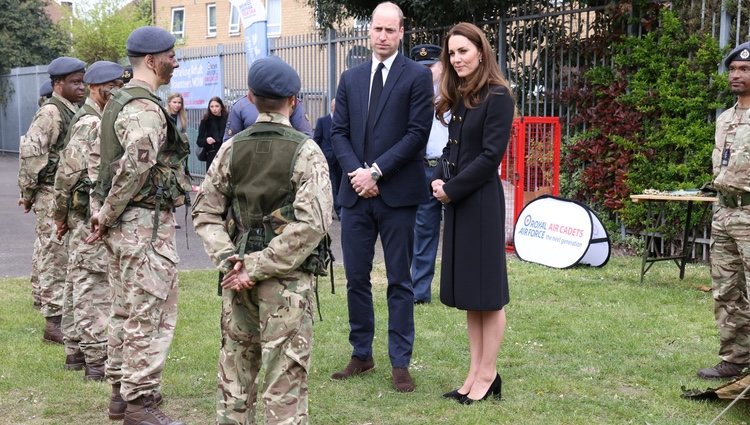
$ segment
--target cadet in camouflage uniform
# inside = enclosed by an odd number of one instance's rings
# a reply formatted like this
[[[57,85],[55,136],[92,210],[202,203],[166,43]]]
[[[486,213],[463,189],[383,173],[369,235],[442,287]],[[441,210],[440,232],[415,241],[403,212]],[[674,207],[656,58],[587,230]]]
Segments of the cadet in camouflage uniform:
[[[85,380],[104,380],[104,362],[106,358],[107,326],[111,303],[111,293],[107,274],[108,256],[104,243],[100,240],[92,244],[82,243],[90,234],[88,223],[89,213],[89,195],[94,182],[88,174],[88,159],[91,146],[99,143],[98,134],[102,110],[110,97],[113,90],[122,86],[123,67],[113,62],[100,61],[90,65],[83,78],[89,89],[89,96],[72,120],[55,178],[54,194],[55,200],[55,220],[58,238],[70,231],[68,272],[65,284],[62,326],[66,351],[65,368],[79,370],[85,367]]]
[[[746,279],[750,272],[750,161],[750,113],[750,43],[745,43],[733,50],[724,61],[729,71],[730,90],[738,97],[738,102],[719,116],[716,123],[715,145],[712,155],[714,186],[718,192],[719,204],[713,215],[711,235],[713,240],[711,258],[712,291],[715,302],[715,316],[720,336],[719,362],[716,366],[699,370],[698,375],[705,379],[728,378],[738,376],[750,363],[750,304]]]
[[[194,225],[210,258],[226,276],[222,282],[223,292],[222,337],[218,375],[217,424],[255,424],[257,397],[263,402],[265,424],[305,424],[309,423],[307,377],[309,372],[312,341],[312,319],[313,275],[308,267],[312,252],[325,236],[332,219],[332,196],[326,160],[314,140],[292,128],[289,120],[300,86],[299,76],[291,67],[275,56],[255,61],[248,74],[248,84],[255,104],[260,112],[256,123],[224,143],[208,171],[199,191],[193,209]],[[236,224],[236,231],[226,230],[234,226],[224,220],[228,212]],[[265,376],[258,377],[260,370],[265,370]]]
[[[113,385],[108,414],[111,419],[124,419],[124,425],[155,424],[183,424],[168,417],[159,409],[161,376],[174,334],[177,316],[178,281],[173,208],[184,204],[191,186],[185,173],[184,163],[189,153],[189,147],[168,119],[159,99],[153,92],[161,85],[169,83],[174,69],[178,67],[174,50],[175,37],[163,29],[155,27],[141,27],[131,33],[127,41],[127,51],[134,74],[131,82],[113,93],[103,112],[100,127],[100,145],[101,163],[95,193],[102,207],[91,218],[93,232],[86,242],[92,242],[106,234],[105,241],[110,257],[110,279],[114,295],[108,333],[108,356],[104,373]]]
[[[38,252],[41,242],[37,235],[34,242],[34,248],[32,256],[32,269],[30,277],[30,280],[32,288],[33,307],[38,310],[41,308],[41,303],[38,273],[38,266],[37,261],[41,254]],[[46,80],[39,88],[39,95],[38,106],[41,107],[49,98],[52,94],[52,85],[50,80]]]
[[[20,161],[18,183],[21,195],[18,203],[27,213],[33,209],[36,216],[36,234],[38,241],[34,251],[34,262],[38,275],[41,313],[47,319],[43,338],[47,342],[63,343],[63,338],[60,328],[63,300],[63,292],[68,258],[67,251],[67,238],[57,240],[53,216],[53,185],[59,157],[70,121],[77,110],[77,104],[84,98],[84,86],[83,79],[85,64],[76,58],[61,57],[52,61],[48,67],[53,87],[53,94],[36,113],[27,132],[20,141],[19,154]]]

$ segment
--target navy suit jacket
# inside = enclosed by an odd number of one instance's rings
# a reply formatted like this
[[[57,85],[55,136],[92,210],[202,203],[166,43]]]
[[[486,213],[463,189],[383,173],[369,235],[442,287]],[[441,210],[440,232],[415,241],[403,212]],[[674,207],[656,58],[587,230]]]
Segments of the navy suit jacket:
[[[427,200],[428,193],[424,190],[424,174],[423,159],[434,112],[432,75],[428,68],[415,62],[399,53],[391,66],[376,111],[373,139],[370,148],[374,155],[372,162],[376,163],[384,175],[377,183],[383,202],[390,207],[415,206]],[[341,75],[336,97],[336,106],[332,126],[332,141],[334,151],[344,174],[365,166],[364,145],[367,121],[372,60],[346,71]],[[339,201],[343,207],[352,208],[359,198],[348,180],[343,178],[339,192]]]
[[[325,116],[319,118],[316,123],[313,139],[317,142],[321,149],[329,164],[333,164],[337,162],[333,149],[331,141],[331,129],[332,119],[330,114],[326,114]]]

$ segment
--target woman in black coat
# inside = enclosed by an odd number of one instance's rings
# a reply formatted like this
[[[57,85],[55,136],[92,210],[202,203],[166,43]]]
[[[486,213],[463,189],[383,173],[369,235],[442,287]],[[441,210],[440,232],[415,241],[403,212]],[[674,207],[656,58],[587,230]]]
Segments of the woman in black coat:
[[[462,386],[443,395],[466,405],[493,395],[500,399],[501,379],[496,369],[497,357],[506,326],[505,307],[509,300],[504,239],[505,208],[503,191],[497,170],[508,143],[515,109],[515,103],[508,84],[501,74],[488,40],[477,26],[460,22],[450,30],[445,38],[441,59],[444,69],[436,111],[438,119],[446,112],[452,113],[449,123],[449,140],[440,159],[444,166],[437,166],[432,184],[433,196],[445,205],[440,297],[444,304],[466,311],[470,353],[470,364],[468,374]]]
[[[208,169],[222,144],[228,114],[224,104],[220,97],[213,97],[210,101],[206,112],[200,122],[198,136],[196,142],[197,146],[205,150],[206,164],[206,169]]]

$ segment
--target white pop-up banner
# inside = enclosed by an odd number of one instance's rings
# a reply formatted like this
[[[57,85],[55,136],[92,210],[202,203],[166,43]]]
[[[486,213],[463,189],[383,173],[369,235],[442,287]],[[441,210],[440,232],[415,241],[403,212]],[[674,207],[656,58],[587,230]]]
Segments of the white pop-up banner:
[[[573,201],[545,195],[532,201],[524,207],[515,225],[513,242],[516,254],[523,260],[555,268],[567,268],[580,264],[586,264],[597,267],[605,266],[610,256],[610,239],[596,214],[583,204]]]

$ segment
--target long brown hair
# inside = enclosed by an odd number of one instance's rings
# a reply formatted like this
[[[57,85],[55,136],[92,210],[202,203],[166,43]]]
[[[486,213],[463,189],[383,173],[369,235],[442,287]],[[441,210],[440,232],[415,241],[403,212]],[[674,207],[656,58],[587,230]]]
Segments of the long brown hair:
[[[182,131],[187,131],[187,121],[185,108],[185,104],[183,96],[179,93],[175,93],[168,94],[167,101],[167,111],[172,115],[172,111],[169,105],[170,101],[175,98],[180,98],[182,101],[182,106],[179,112],[176,113],[180,122]]]
[[[204,121],[212,117],[213,115],[210,110],[210,106],[212,102],[217,102],[221,107],[221,112],[218,118],[222,118],[227,117],[228,113],[224,104],[221,98],[216,95],[209,100],[206,112],[204,114],[201,120]]]
[[[440,60],[443,66],[443,71],[440,82],[440,97],[436,106],[436,116],[442,121],[445,113],[452,110],[461,98],[466,108],[474,108],[485,99],[479,98],[483,89],[490,85],[500,85],[507,89],[508,95],[512,96],[510,85],[501,73],[492,49],[483,31],[471,23],[461,22],[452,27],[445,36]],[[478,49],[482,59],[474,73],[464,78],[459,77],[450,62],[448,43],[452,36],[464,36]]]

